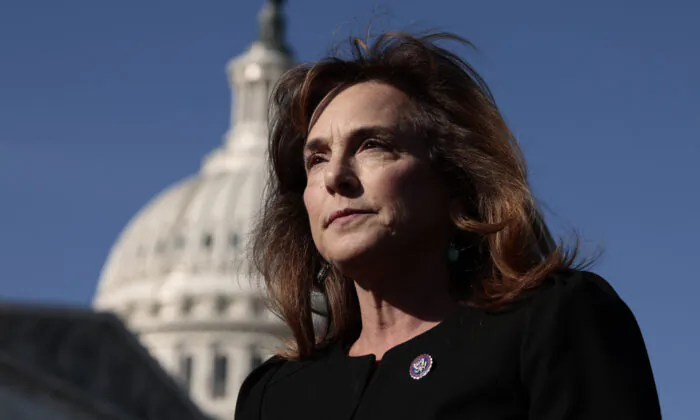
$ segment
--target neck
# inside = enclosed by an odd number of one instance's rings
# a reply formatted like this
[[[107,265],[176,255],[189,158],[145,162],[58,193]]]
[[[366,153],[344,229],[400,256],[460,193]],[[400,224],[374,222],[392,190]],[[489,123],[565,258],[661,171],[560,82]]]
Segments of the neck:
[[[373,354],[379,359],[390,349],[419,335],[434,327],[455,311],[458,305],[449,294],[449,271],[444,258],[436,258],[430,261],[423,255],[417,258],[403,258],[391,265],[384,259],[384,267],[391,266],[392,270],[371,270],[372,275],[354,279],[359,303],[362,325],[360,336],[350,349],[350,356]],[[407,261],[420,261],[420,264],[407,264]]]

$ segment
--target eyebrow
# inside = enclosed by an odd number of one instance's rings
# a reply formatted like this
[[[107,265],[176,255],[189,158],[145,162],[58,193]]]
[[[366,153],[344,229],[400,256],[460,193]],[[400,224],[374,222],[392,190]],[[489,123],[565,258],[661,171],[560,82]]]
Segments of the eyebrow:
[[[359,127],[351,131],[348,136],[349,142],[352,142],[372,136],[391,137],[398,131],[398,127],[394,126],[388,126],[373,125],[371,126]],[[324,137],[315,137],[308,140],[304,145],[303,149],[304,153],[316,152],[324,148],[328,142],[328,139]]]

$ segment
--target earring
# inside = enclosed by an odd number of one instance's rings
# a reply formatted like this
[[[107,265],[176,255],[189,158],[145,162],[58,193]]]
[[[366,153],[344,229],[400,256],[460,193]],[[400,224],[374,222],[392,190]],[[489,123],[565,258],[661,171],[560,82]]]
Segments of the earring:
[[[460,255],[460,251],[453,242],[450,242],[449,246],[448,247],[448,253],[447,251],[448,260],[453,263],[457,261],[458,260]]]
[[[321,287],[325,281],[326,278],[330,269],[330,264],[325,263],[321,268],[318,273],[316,277],[316,282],[319,287]]]

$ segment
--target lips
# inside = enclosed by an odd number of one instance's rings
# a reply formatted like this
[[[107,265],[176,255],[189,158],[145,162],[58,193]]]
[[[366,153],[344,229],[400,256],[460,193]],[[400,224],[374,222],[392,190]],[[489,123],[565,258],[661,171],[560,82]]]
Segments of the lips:
[[[340,218],[345,217],[356,214],[369,214],[374,212],[369,210],[349,208],[339,210],[332,213],[328,218],[326,222],[326,227],[333,223],[336,220]]]

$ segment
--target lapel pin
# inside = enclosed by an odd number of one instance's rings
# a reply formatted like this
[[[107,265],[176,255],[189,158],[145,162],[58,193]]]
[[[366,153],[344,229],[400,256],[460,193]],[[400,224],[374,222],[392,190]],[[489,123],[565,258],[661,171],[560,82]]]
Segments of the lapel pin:
[[[416,380],[420,379],[424,377],[428,374],[431,369],[433,364],[433,360],[431,356],[427,354],[422,354],[414,359],[409,368],[409,373],[412,379]]]

